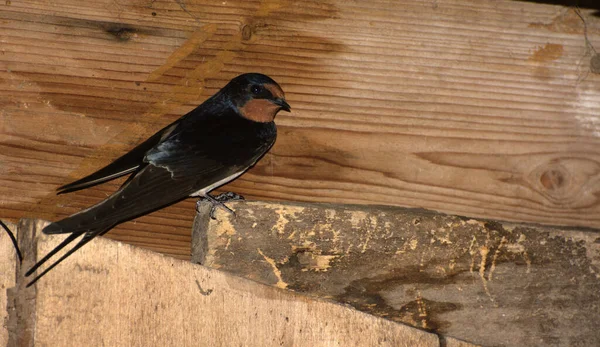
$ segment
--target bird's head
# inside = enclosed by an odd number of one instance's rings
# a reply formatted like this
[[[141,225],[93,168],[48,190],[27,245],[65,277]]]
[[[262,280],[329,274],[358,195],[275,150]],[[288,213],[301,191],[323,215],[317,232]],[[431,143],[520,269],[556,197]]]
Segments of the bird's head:
[[[265,75],[257,73],[247,73],[239,76],[231,80],[227,86],[223,89],[231,98],[231,102],[241,116],[250,120],[264,123],[273,121],[277,113],[281,110],[290,111],[290,105],[286,102],[283,90],[274,80]]]

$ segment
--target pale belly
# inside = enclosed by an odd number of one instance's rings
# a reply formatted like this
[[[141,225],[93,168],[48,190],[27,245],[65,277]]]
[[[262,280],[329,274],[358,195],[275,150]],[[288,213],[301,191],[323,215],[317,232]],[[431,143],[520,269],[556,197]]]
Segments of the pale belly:
[[[225,178],[197,191],[197,192],[191,194],[190,197],[204,197],[208,193],[214,189],[227,183],[235,179],[245,172],[245,170],[236,173]]]

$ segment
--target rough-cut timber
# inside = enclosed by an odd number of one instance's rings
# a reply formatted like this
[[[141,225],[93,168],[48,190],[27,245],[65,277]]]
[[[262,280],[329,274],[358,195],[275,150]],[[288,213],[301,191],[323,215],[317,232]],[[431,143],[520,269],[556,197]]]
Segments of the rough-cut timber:
[[[231,272],[256,281],[336,301],[387,319],[488,346],[600,346],[600,232],[504,223],[438,214],[426,211],[387,207],[307,204],[248,203],[231,203],[237,217],[221,212],[206,227],[195,229],[194,244],[205,244],[193,252],[193,259],[207,266]],[[209,220],[205,214],[196,220]]]
[[[0,346],[7,346],[9,339],[9,320],[8,289],[14,287],[16,282],[16,270],[17,258],[14,246],[6,232],[0,228]],[[14,234],[16,231],[16,225],[4,222]]]
[[[314,299],[281,290],[201,266],[98,237],[56,268],[31,288],[24,288],[27,279],[19,278],[19,296],[33,298],[25,303],[34,311],[31,318],[34,323],[24,332],[29,334],[29,343],[22,341],[17,346],[302,346],[411,346],[439,347],[439,340],[436,335],[369,315],[341,305]],[[44,255],[60,241],[61,237],[36,236],[47,222],[39,221],[20,222],[20,240],[36,241],[23,246],[31,256],[30,262]]]
[[[537,3],[504,0],[312,1],[105,0],[93,1],[67,0],[11,0],[0,2],[0,206],[4,215],[15,220],[24,216],[54,220],[96,203],[119,186],[115,183],[56,198],[54,188],[94,171],[134,146],[138,142],[197,105],[240,72],[258,71],[271,75],[283,86],[294,113],[278,115],[279,137],[274,149],[256,168],[227,188],[250,198],[394,205],[425,208],[463,215],[540,223],[600,227],[600,75],[590,71],[591,54],[600,50],[600,19],[587,9],[580,12],[587,23],[587,41],[583,22],[573,9]],[[117,228],[109,236],[188,259],[193,203],[189,201]]]

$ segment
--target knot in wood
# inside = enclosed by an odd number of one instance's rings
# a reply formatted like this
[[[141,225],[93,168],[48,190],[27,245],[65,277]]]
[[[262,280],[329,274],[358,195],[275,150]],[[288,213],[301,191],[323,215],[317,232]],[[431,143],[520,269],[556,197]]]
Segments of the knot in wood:
[[[540,182],[545,189],[549,190],[554,191],[559,189],[564,186],[566,181],[565,176],[561,170],[556,168],[551,168],[541,174],[540,178]]]
[[[576,194],[577,189],[575,189],[571,172],[566,167],[559,163],[555,162],[551,162],[540,165],[532,172],[532,176],[529,176],[536,182],[532,182],[543,195],[553,203],[561,205],[572,201]]]
[[[134,35],[135,37],[136,30],[132,28],[126,27],[114,27],[106,29],[106,32],[113,36],[120,41],[129,41]]]
[[[253,30],[252,26],[250,25],[244,25],[242,28],[242,39],[245,40],[250,40],[252,36]]]

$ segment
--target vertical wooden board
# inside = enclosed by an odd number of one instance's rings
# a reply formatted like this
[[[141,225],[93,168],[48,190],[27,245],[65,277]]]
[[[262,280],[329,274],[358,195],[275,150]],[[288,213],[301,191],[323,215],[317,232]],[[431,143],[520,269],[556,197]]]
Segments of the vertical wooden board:
[[[368,315],[350,308],[301,296],[200,266],[102,238],[96,238],[56,268],[31,288],[23,290],[21,294],[35,293],[35,327],[33,331],[35,344],[42,346],[82,346],[86,345],[127,346],[330,346],[439,346],[439,341],[436,335]],[[35,251],[38,259],[54,247],[62,238],[39,235]]]
[[[193,251],[193,258],[207,266],[230,272],[263,283],[340,302],[377,316],[448,336],[488,346],[590,346],[600,344],[600,335],[596,322],[600,321],[600,236],[599,232],[515,224],[444,215],[427,211],[385,207],[318,204],[248,202],[231,204],[237,216],[219,212],[216,220],[211,220],[206,229],[194,230],[194,240],[205,239],[205,247]]]
[[[271,153],[246,175],[227,188],[254,198],[413,206],[466,215],[542,223],[600,227],[599,75],[590,71],[591,45],[600,42],[600,18],[582,9],[587,28],[573,9],[529,2],[472,0],[402,1],[294,1],[278,0],[213,2],[204,0],[169,1],[105,0],[90,2],[71,0],[49,1],[5,1],[0,12],[0,29],[3,33],[0,60],[0,207],[11,218],[31,217],[60,218],[97,202],[118,187],[118,183],[56,198],[54,188],[102,167],[152,133],[193,108],[240,72],[259,71],[269,74],[283,85],[294,112],[278,116],[279,138]],[[193,207],[192,202],[185,202],[117,228],[110,236],[188,259]]]
[[[14,246],[6,231],[0,229],[0,313],[0,346],[7,346],[9,339],[9,329],[13,329],[15,328],[10,326],[8,308],[8,290],[14,287],[16,282],[16,269],[18,260]],[[13,233],[16,233],[16,225],[6,222],[4,222]]]

